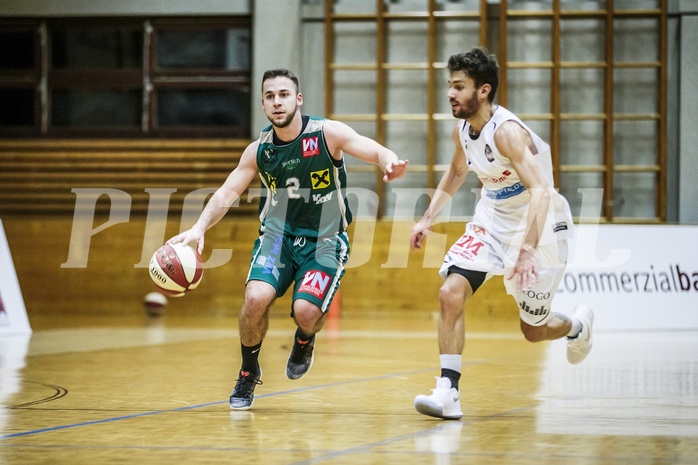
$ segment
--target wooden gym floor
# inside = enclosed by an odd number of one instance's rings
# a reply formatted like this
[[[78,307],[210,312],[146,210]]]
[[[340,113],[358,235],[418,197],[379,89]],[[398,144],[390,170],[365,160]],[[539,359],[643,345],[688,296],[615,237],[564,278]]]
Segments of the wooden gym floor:
[[[32,337],[0,337],[0,464],[216,463],[283,464],[552,464],[698,464],[698,333],[596,333],[594,350],[583,364],[572,367],[565,362],[564,343],[529,344],[516,332],[498,332],[475,322],[468,329],[461,388],[463,420],[443,421],[416,414],[412,405],[415,394],[428,393],[439,370],[434,317],[402,319],[333,319],[318,337],[314,367],[302,380],[286,380],[284,370],[294,328],[283,310],[276,313],[261,352],[264,385],[258,386],[252,411],[231,413],[227,401],[239,364],[239,344],[234,317],[183,318],[170,308],[162,317],[95,318],[35,319]]]

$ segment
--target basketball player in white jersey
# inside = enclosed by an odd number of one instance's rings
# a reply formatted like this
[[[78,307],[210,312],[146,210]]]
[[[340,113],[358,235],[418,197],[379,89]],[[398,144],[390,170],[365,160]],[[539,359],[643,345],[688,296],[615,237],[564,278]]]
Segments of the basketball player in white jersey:
[[[438,330],[441,371],[431,395],[418,395],[414,401],[415,409],[422,414],[445,419],[461,419],[459,384],[462,352],[464,348],[464,310],[468,300],[485,281],[494,275],[504,275],[505,288],[518,305],[521,331],[530,342],[567,338],[567,360],[573,364],[581,363],[592,347],[593,311],[583,306],[577,306],[570,317],[551,311],[551,305],[566,264],[568,240],[572,236],[573,224],[567,201],[554,189],[550,147],[510,111],[493,103],[498,84],[498,65],[494,57],[481,48],[474,48],[469,52],[452,56],[448,63],[450,74],[448,95],[453,115],[460,120],[452,132],[455,148],[452,161],[441,180],[425,214],[412,230],[411,245],[413,249],[421,248],[438,213],[451,199],[462,184],[469,169],[477,174],[483,187],[472,221],[468,223],[464,234],[449,250],[439,271],[445,281],[440,290],[440,315]]]

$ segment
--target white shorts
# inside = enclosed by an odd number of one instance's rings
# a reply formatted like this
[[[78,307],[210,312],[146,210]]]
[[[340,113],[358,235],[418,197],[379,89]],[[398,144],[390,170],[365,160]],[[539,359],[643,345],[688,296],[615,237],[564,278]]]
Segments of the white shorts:
[[[483,228],[471,222],[467,224],[465,233],[448,251],[438,273],[445,279],[448,275],[448,270],[453,266],[463,269],[487,273],[485,281],[496,275],[505,275],[504,282],[507,293],[515,299],[519,307],[521,320],[530,325],[537,326],[544,325],[551,313],[551,304],[564,272],[568,253],[568,243],[566,239],[537,247],[535,254],[539,279],[525,292],[517,291],[515,280],[507,278],[511,273],[519,252],[519,247],[501,243]]]

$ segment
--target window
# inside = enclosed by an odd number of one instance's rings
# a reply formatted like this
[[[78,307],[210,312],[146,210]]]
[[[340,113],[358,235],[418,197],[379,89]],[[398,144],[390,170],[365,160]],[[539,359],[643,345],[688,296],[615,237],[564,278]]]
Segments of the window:
[[[667,2],[656,0],[629,1],[515,0],[496,2],[485,0],[324,0],[327,27],[325,81],[327,115],[346,121],[411,161],[407,176],[385,187],[379,174],[348,164],[354,179],[382,195],[403,187],[435,188],[452,155],[451,135],[455,122],[447,105],[445,63],[449,56],[481,43],[498,56],[501,78],[495,101],[515,112],[552,147],[555,182],[569,201],[576,219],[621,223],[661,223],[666,221],[666,86],[667,52],[663,38],[667,22]],[[478,181],[471,176],[459,191],[450,215],[467,218],[473,214]],[[407,203],[403,211],[386,203],[380,214],[412,218],[424,208]]]
[[[10,24],[3,24],[0,28],[0,103],[0,131],[14,131],[20,133],[30,131],[34,126],[38,126],[39,116],[37,111],[39,98],[37,91],[40,76],[39,71],[38,47],[39,37],[36,23],[16,21]]]
[[[155,19],[53,19],[38,21],[3,20],[0,24],[0,94],[3,104],[0,108],[0,137],[42,136],[111,137],[165,137],[210,136],[248,138],[250,133],[251,22],[248,17],[237,18]]]

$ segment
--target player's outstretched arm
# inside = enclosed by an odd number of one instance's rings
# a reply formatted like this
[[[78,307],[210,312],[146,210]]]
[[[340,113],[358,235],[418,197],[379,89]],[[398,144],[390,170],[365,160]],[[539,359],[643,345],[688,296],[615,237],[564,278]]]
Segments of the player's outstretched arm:
[[[361,135],[344,123],[333,120],[326,120],[324,128],[324,134],[330,151],[335,158],[340,159],[342,151],[357,158],[380,167],[384,174],[383,181],[389,182],[403,176],[407,167],[408,161],[399,159],[394,152],[371,139]]]

